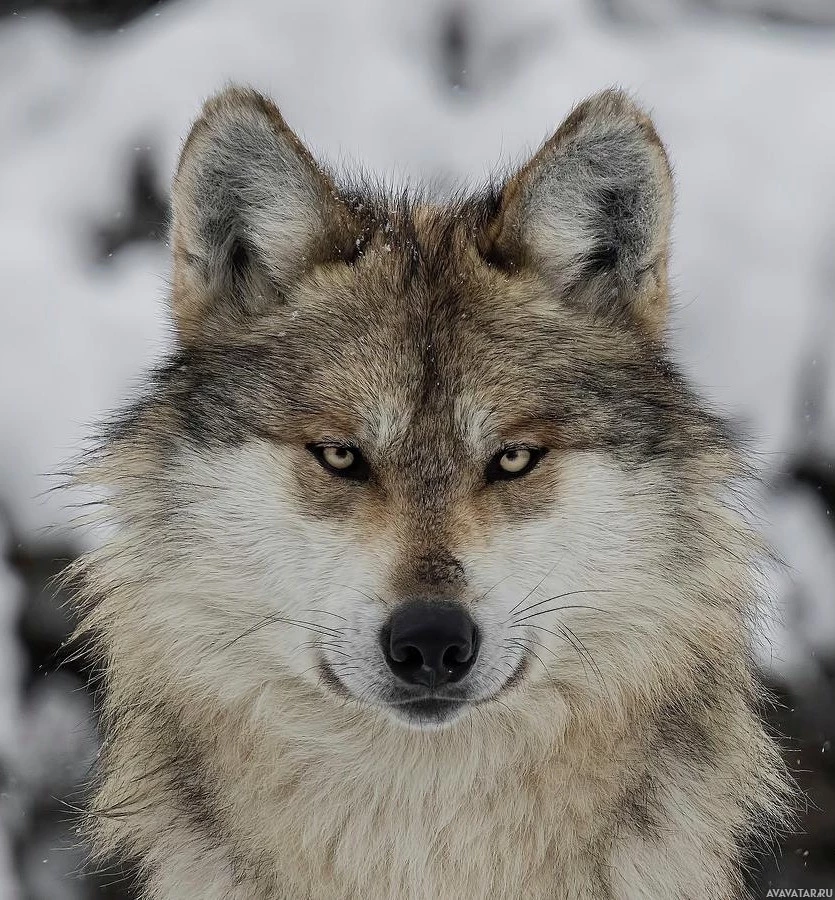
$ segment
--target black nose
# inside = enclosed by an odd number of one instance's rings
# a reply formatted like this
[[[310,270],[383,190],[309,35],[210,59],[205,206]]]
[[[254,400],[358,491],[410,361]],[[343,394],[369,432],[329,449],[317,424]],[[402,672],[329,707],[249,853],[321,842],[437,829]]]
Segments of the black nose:
[[[394,674],[404,682],[432,687],[462,680],[472,667],[478,653],[478,634],[475,624],[463,607],[457,604],[418,600],[409,602],[396,611],[381,635],[381,641],[387,664]]]

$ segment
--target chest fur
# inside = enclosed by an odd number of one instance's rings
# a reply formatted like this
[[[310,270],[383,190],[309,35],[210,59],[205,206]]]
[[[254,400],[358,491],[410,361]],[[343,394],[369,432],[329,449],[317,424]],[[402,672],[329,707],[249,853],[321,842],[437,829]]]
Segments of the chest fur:
[[[312,760],[286,753],[271,770],[264,762],[233,774],[221,759],[204,760],[203,768],[182,778],[170,798],[176,818],[189,819],[190,843],[221,848],[229,863],[233,882],[250,883],[248,897],[338,900],[357,898],[496,897],[550,897],[557,895],[579,900],[605,897],[604,861],[620,792],[610,767],[592,777],[554,758],[488,770],[449,760],[402,760],[400,765],[375,766],[369,757]]]

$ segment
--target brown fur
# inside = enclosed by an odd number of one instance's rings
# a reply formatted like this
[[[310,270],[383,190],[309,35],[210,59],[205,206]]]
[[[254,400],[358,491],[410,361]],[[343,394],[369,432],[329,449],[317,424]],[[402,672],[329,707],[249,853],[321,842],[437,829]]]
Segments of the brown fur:
[[[85,623],[106,668],[106,729],[101,782],[89,817],[100,854],[122,853],[139,861],[148,900],[329,900],[443,897],[730,900],[743,896],[742,847],[767,836],[784,811],[785,781],[778,754],[761,727],[745,635],[757,603],[751,572],[761,547],[733,500],[734,485],[746,472],[729,430],[690,392],[663,352],[671,183],[668,160],[649,119],[623,94],[609,91],[579,106],[533,160],[503,186],[443,204],[340,184],[317,166],[270,102],[252,92],[232,88],[208,104],[186,143],[174,187],[174,309],[181,345],[138,402],[118,419],[85,476],[108,491],[107,516],[117,526],[104,546],[83,562]],[[479,623],[484,646],[471,681],[446,698],[466,705],[441,728],[397,719],[376,636],[391,611],[407,598],[424,596],[462,603]],[[344,480],[324,471],[308,447],[322,441],[360,447],[370,466],[367,482]],[[490,482],[484,467],[506,445],[542,448],[541,461],[522,479]]]

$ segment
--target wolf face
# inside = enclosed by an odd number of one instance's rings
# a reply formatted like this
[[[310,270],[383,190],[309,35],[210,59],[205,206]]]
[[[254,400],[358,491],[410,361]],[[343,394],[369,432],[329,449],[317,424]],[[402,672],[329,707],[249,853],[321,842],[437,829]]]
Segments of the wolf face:
[[[233,700],[279,683],[309,698],[297,726],[313,728],[329,708],[348,708],[385,728],[457,728],[475,714],[558,715],[561,704],[616,703],[672,671],[710,679],[725,643],[738,640],[744,598],[734,520],[722,498],[737,465],[726,430],[691,395],[662,353],[672,177],[653,125],[622,93],[606,92],[579,106],[532,160],[500,187],[442,204],[362,187],[343,187],[315,163],[270,102],[252,92],[232,88],[208,103],[184,146],[173,196],[173,304],[179,348],[145,396],[114,426],[101,464],[119,534],[98,561],[97,585],[123,601],[111,647],[153,648],[155,675],[200,696]],[[127,589],[142,584],[141,603]]]

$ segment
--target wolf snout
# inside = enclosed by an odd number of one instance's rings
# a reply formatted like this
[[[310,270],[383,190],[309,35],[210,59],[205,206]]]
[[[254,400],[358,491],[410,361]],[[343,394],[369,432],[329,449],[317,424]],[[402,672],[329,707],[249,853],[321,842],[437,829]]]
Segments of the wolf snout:
[[[457,603],[414,600],[406,603],[397,610],[381,633],[382,649],[388,666],[397,678],[408,684],[434,687],[463,680],[473,666],[479,651],[479,639],[477,627],[463,606]]]

